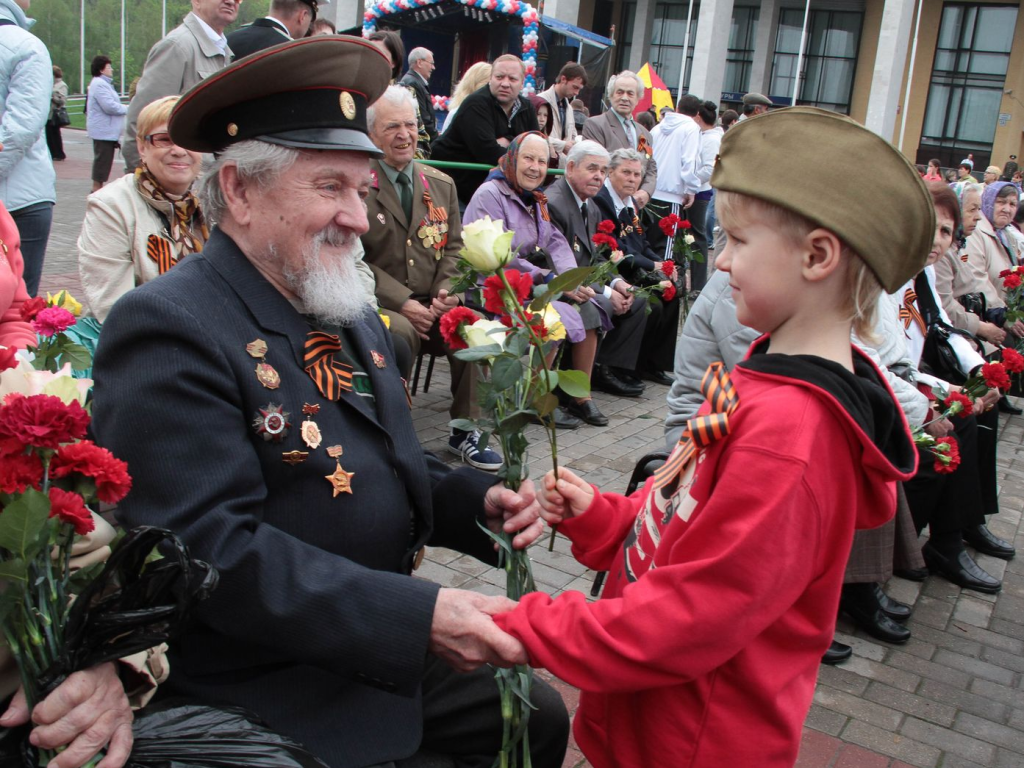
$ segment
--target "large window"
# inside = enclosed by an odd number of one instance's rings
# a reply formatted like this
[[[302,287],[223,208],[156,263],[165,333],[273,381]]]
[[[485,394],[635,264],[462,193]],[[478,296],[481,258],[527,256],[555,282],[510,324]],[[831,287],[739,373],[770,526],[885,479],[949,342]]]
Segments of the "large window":
[[[816,106],[845,114],[849,112],[863,17],[861,12],[815,10],[810,13],[806,50],[803,61],[803,77],[797,101],[801,104]],[[794,88],[804,15],[803,9],[781,9],[772,68],[770,95],[790,99]]]
[[[748,91],[754,52],[754,43],[760,7],[752,7],[734,6],[729,38],[723,87],[723,91],[743,93]]]
[[[951,166],[969,152],[986,156],[990,153],[997,123],[1018,10],[1017,6],[947,4],[943,10],[930,85],[921,142],[921,151],[939,156]]]
[[[684,41],[689,10],[689,2],[674,2],[656,4],[650,52],[645,58],[666,84],[675,99],[677,94]],[[635,26],[636,2],[625,2],[623,6],[623,32],[619,55],[619,70],[625,69],[629,62]],[[692,10],[684,83],[684,92],[688,86],[692,67],[693,51],[696,40],[700,3],[695,1]]]

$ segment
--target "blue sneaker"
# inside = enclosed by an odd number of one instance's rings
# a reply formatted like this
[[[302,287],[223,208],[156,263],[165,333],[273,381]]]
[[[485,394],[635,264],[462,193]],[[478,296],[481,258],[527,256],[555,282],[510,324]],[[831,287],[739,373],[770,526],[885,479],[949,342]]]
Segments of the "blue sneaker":
[[[503,461],[500,454],[490,449],[480,449],[478,443],[480,436],[479,431],[466,432],[459,430],[453,430],[449,440],[448,448],[449,452],[462,457],[463,461],[476,468],[487,471],[497,471],[501,466]]]

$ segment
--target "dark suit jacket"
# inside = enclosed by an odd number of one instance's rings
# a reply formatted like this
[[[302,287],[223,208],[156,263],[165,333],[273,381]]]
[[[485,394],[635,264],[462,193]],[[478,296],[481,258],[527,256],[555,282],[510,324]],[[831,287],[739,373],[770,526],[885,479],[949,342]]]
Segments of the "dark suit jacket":
[[[413,71],[408,71],[397,83],[411,89],[415,95],[419,108],[419,114],[424,130],[431,145],[437,139],[436,118],[430,94],[421,77]],[[430,147],[422,148],[429,151]]]
[[[382,160],[370,160],[374,180],[366,200],[369,229],[361,238],[365,251],[365,260],[375,274],[377,299],[384,309],[399,312],[406,299],[414,298],[426,304],[442,289],[449,289],[457,270],[458,255],[462,247],[462,228],[454,182],[447,174],[414,161],[412,221],[407,222],[396,190],[381,167]],[[428,210],[423,198],[425,192],[421,175],[426,178],[434,207],[444,207],[447,212],[447,243],[438,256],[437,249],[426,246],[418,232]]]
[[[231,239],[216,228],[203,252],[123,297],[109,314],[95,359],[95,429],[98,441],[128,461],[135,485],[117,511],[125,526],[152,525],[169,528],[221,573],[219,586],[172,649],[173,680],[165,691],[244,706],[261,715],[272,727],[301,741],[333,768],[346,768],[389,761],[412,753],[419,743],[422,720],[420,690],[438,585],[408,576],[415,553],[426,543],[460,549],[493,562],[493,548],[474,522],[493,478],[473,470],[451,471],[419,446],[386,328],[372,313],[350,330],[351,352],[368,374],[377,400],[371,416],[347,393],[337,402],[326,401],[302,367],[303,345],[310,328],[303,316],[256,270]],[[292,427],[282,442],[264,441],[252,423],[270,403],[284,407]],[[265,360],[281,375],[279,389],[261,386],[245,346],[258,338],[267,342]],[[319,449],[307,448],[299,434],[304,403],[321,406],[314,418],[324,437]],[[328,478],[337,466],[325,449],[338,444],[344,449],[337,462],[353,474],[351,492],[335,496]],[[308,451],[308,458],[295,465],[283,462],[283,452]],[[375,366],[371,350],[383,356],[385,368]]]
[[[498,138],[512,139],[524,132],[538,129],[536,114],[530,102],[523,96],[519,97],[520,109],[511,120],[490,92],[489,85],[485,85],[462,102],[451,125],[439,137],[432,149],[431,159],[439,160],[480,163],[494,167],[501,156],[505,154],[506,148],[497,143]],[[453,168],[450,173],[456,183],[460,200],[467,205],[474,193],[486,178],[488,171],[458,170]]]
[[[228,44],[234,55],[234,61],[253,53],[282,43],[288,42],[290,38],[280,31],[278,24],[266,18],[258,18],[251,23],[238,29],[227,35]]]
[[[626,208],[616,217],[615,206],[607,187],[602,187],[601,191],[593,198],[600,212],[601,219],[610,219],[617,222],[617,229],[613,234],[626,258],[620,264],[620,271],[627,280],[643,285],[641,278],[642,272],[654,271],[656,262],[660,261],[641,231],[633,227],[632,218],[626,216]]]
[[[588,118],[584,124],[582,132],[584,138],[596,141],[603,146],[610,152],[622,148],[637,149],[631,145],[621,123],[613,112],[609,110],[599,115]],[[650,132],[638,123],[634,123],[638,137],[643,136],[650,149],[645,153],[648,158],[642,182],[640,188],[652,196],[655,190],[657,173],[657,167],[653,157],[653,141]]]

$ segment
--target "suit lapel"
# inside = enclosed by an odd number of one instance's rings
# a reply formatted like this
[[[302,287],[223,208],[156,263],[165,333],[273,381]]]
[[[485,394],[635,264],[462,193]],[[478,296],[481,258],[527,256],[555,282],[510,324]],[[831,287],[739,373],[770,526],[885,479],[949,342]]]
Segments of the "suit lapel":
[[[618,148],[636,149],[630,143],[629,139],[623,127],[621,122],[613,112],[609,110],[606,118],[612,132],[619,144]]]

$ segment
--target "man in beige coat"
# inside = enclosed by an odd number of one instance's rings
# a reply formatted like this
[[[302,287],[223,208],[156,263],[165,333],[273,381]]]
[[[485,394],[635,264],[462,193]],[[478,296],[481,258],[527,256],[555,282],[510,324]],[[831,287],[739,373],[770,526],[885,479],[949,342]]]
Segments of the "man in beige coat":
[[[153,46],[148,56],[134,97],[129,106],[121,143],[127,173],[134,172],[140,160],[136,144],[136,125],[140,111],[150,103],[165,96],[181,94],[229,64],[233,56],[223,32],[237,17],[240,0],[192,0],[192,10],[179,25]]]
[[[571,103],[587,84],[586,69],[576,62],[569,62],[563,66],[558,75],[555,84],[537,95],[550,104],[551,124],[548,132],[550,145],[560,157],[560,165],[564,167],[565,158],[577,139],[576,123]]]
[[[459,297],[449,294],[462,244],[462,229],[454,181],[446,174],[414,161],[418,131],[416,104],[410,92],[402,86],[391,86],[367,112],[369,136],[385,155],[382,160],[371,159],[371,187],[366,201],[369,231],[361,237],[366,259],[376,278],[376,296],[384,314],[389,318],[391,331],[405,340],[416,357],[421,351],[446,355],[450,363],[452,402],[449,413],[453,419],[470,418],[475,411],[474,395],[475,367],[456,358],[442,340],[439,328],[440,316],[459,304]],[[494,471],[501,467],[501,455],[477,446],[478,433],[452,429],[448,449],[476,468]]]

